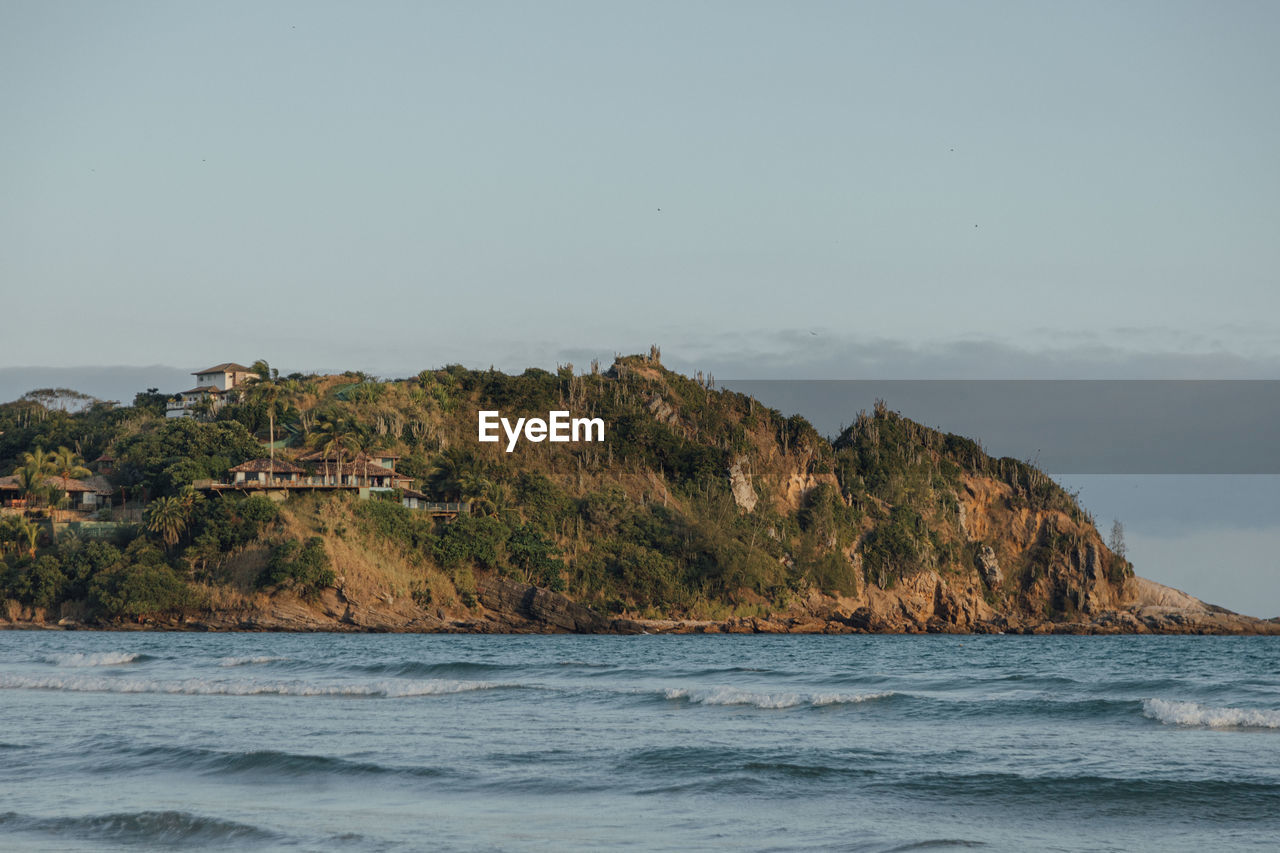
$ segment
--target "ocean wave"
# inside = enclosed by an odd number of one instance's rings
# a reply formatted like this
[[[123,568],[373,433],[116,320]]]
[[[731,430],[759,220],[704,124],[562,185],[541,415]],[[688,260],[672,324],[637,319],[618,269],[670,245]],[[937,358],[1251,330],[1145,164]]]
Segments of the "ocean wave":
[[[1209,706],[1193,702],[1157,699],[1143,699],[1143,714],[1164,724],[1195,727],[1220,728],[1251,728],[1280,729],[1280,710],[1276,710]]]
[[[100,652],[98,653],[67,653],[47,655],[40,659],[46,663],[52,664],[56,666],[73,667],[113,666],[136,662],[140,662],[155,659],[150,656],[139,653],[113,652]]]
[[[970,803],[990,807],[1003,803],[1025,808],[1044,804],[1057,809],[1067,802],[1093,816],[1131,814],[1138,809],[1150,819],[1159,815],[1184,820],[1201,818],[1214,821],[1257,820],[1259,815],[1274,813],[1280,798],[1280,785],[1267,781],[1202,777],[1167,778],[1153,775],[991,772],[912,772],[901,768],[879,774],[880,778],[869,787],[889,793],[926,796],[939,802]]]
[[[593,669],[614,669],[616,665],[612,664],[599,662],[593,662],[578,660],[562,660],[556,662],[555,666],[564,667],[584,668]]]
[[[271,750],[232,752],[194,747],[168,746],[133,747],[120,751],[125,756],[130,757],[146,768],[171,767],[187,771],[194,770],[215,775],[229,774],[234,775],[250,774],[283,776],[297,779],[315,775],[360,776],[400,776],[422,778],[434,778],[450,775],[450,771],[434,767],[389,765],[340,757]],[[130,759],[117,756],[111,760],[110,768],[114,772]]]
[[[376,698],[401,698],[451,694],[503,688],[517,688],[525,685],[475,681],[397,681],[391,680],[336,683],[230,681],[217,681],[202,679],[186,679],[170,681],[112,678],[3,675],[0,679],[0,689],[25,689],[82,692],[252,696],[257,695],[359,697]]]
[[[512,669],[513,667],[501,664],[461,661],[450,661],[435,663],[428,663],[416,661],[402,661],[386,663],[352,664],[341,667],[345,671],[370,675],[381,675],[405,677],[457,676],[491,674]]]
[[[0,827],[11,831],[83,838],[99,843],[106,841],[129,844],[164,845],[218,844],[264,842],[279,840],[278,834],[251,825],[179,811],[141,811],[95,815],[52,817],[38,817],[11,812],[0,814]]]
[[[290,661],[290,658],[282,656],[250,656],[248,657],[227,657],[221,658],[218,662],[218,666],[223,667],[231,667],[266,664],[276,662]]]
[[[762,709],[783,709],[801,706],[816,707],[857,704],[887,698],[896,694],[892,691],[871,693],[805,692],[758,692],[722,686],[707,688],[671,688],[664,691],[665,698],[669,700],[682,700],[694,704],[730,706],[734,705],[751,706]]]
[[[877,755],[867,750],[843,751],[838,754],[808,750],[789,750],[744,748],[727,746],[708,746],[657,747],[638,750],[622,756],[617,763],[618,772],[633,780],[638,794],[695,792],[704,793],[713,792],[749,793],[753,791],[767,791],[775,797],[814,791],[813,786],[845,785],[873,777],[877,774]]]

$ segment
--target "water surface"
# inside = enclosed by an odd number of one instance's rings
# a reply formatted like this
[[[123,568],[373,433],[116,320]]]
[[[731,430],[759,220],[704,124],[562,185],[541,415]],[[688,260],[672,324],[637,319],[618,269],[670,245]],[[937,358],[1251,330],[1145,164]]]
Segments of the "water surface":
[[[128,846],[161,849],[516,849],[991,850],[1274,849],[1280,841],[1280,638],[1147,637],[643,636],[637,637],[205,634],[2,632],[0,647],[0,848],[74,850]]]

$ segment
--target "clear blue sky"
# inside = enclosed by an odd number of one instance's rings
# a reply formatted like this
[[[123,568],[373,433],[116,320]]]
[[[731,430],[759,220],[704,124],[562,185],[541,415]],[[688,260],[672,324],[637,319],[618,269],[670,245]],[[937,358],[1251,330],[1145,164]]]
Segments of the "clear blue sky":
[[[0,367],[165,364],[187,369],[264,357],[285,369],[360,368],[387,375],[455,361],[517,369],[662,345],[669,365],[732,377],[1269,377],[1280,375],[1280,4],[1262,2],[352,3],[8,2],[0,6],[0,255],[4,324]],[[1280,614],[1275,560],[1257,577]]]

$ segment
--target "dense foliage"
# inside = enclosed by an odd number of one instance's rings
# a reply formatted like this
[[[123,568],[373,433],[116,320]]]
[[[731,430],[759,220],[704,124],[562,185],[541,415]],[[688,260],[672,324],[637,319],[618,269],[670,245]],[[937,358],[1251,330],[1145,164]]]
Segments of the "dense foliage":
[[[811,589],[851,596],[867,585],[888,588],[921,571],[972,572],[976,545],[964,534],[960,505],[966,477],[987,477],[1006,486],[1008,509],[1062,513],[1066,532],[1043,538],[1009,574],[1008,596],[1060,563],[1093,524],[1071,496],[1028,463],[988,457],[974,441],[925,428],[879,405],[830,442],[799,416],[789,417],[705,380],[666,372],[654,355],[620,358],[608,372],[530,369],[517,376],[450,366],[390,382],[359,374],[281,377],[260,361],[259,384],[205,419],[164,419],[164,397],[151,388],[125,408],[95,402],[76,412],[50,410],[34,399],[0,405],[0,465],[12,470],[38,448],[71,448],[89,461],[104,453],[115,460],[110,482],[144,510],[110,542],[89,541],[0,517],[1,594],[31,607],[74,605],[106,619],[199,608],[205,589],[239,584],[246,592],[288,590],[312,599],[343,575],[325,543],[351,535],[395,549],[419,575],[412,595],[427,602],[445,585],[465,607],[473,604],[476,572],[497,571],[617,612],[706,614],[782,605]],[[468,502],[472,512],[445,523],[389,500],[341,502],[340,496],[308,497],[340,508],[344,518],[287,530],[279,506],[262,497],[205,496],[191,485],[225,477],[228,467],[265,455],[271,438],[285,457],[311,450],[337,461],[376,451],[397,455],[399,468],[435,500]],[[476,412],[485,408],[518,418],[564,408],[609,424],[604,443],[523,443],[513,452],[475,440]],[[733,495],[728,470],[748,469],[757,504],[748,512]],[[247,582],[232,571],[235,556],[257,547],[265,556]],[[1122,580],[1129,564],[1107,553],[1106,571]]]

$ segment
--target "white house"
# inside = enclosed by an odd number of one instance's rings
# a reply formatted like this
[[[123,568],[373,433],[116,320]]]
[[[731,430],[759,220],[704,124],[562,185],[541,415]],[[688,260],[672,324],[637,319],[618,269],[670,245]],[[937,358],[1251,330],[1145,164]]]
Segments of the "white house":
[[[250,368],[236,363],[223,363],[201,371],[194,372],[197,382],[196,386],[191,389],[175,394],[166,407],[166,418],[189,417],[195,414],[197,404],[207,400],[211,402],[214,411],[226,402],[226,393],[257,376]]]
[[[197,381],[197,386],[213,386],[223,391],[228,391],[257,376],[251,368],[235,363],[223,363],[207,369],[193,373]]]

